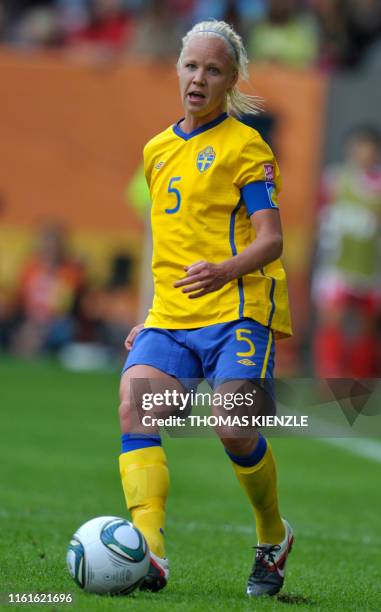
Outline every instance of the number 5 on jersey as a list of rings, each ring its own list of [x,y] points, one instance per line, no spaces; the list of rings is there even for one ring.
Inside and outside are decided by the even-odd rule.
[[[172,214],[177,213],[180,208],[181,202],[181,195],[179,189],[173,186],[174,183],[181,180],[182,177],[172,177],[169,182],[168,189],[168,193],[172,195],[171,196],[176,198],[176,205],[172,208],[166,208],[165,211],[168,214]]]

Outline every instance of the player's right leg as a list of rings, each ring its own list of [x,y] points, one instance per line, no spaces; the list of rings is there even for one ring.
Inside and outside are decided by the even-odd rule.
[[[167,463],[158,428],[147,424],[147,419],[142,422],[143,416],[160,417],[168,416],[172,408],[164,405],[155,407],[148,411],[142,410],[144,404],[148,408],[146,400],[156,394],[174,391],[183,392],[184,388],[178,379],[187,378],[199,378],[203,372],[196,356],[183,344],[183,332],[148,328],[141,331],[137,337],[127,359],[122,377],[120,391],[121,400],[119,413],[122,435],[122,453],[120,457],[120,472],[127,505],[132,517],[132,521],[143,533],[148,543],[151,553],[151,568],[142,586],[151,590],[158,590],[164,587],[168,579],[168,563],[165,557],[164,539],[165,506],[169,484],[169,477]]]
[[[166,559],[164,543],[165,507],[169,484],[169,473],[165,453],[162,447],[158,427],[143,427],[141,420],[142,394],[152,393],[153,380],[170,389],[177,383],[174,378],[159,370],[148,365],[134,365],[123,374],[120,389],[121,400],[119,412],[122,435],[122,451],[119,462],[122,484],[127,506],[131,514],[132,520],[145,536],[151,552],[151,566],[149,575],[145,581],[145,587],[157,591],[166,585],[168,578],[168,564]]]

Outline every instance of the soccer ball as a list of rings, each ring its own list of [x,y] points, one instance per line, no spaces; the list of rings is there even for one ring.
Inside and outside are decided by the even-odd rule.
[[[82,525],[75,533],[70,542],[67,553],[67,564],[70,575],[80,587],[86,591],[99,594],[128,594],[138,587],[148,572],[150,561],[148,545],[140,531],[130,522],[122,518],[111,516],[102,516],[90,520]]]

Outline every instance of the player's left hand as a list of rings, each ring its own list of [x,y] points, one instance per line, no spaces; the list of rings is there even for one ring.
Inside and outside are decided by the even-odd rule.
[[[223,264],[215,264],[205,261],[200,261],[188,266],[183,266],[186,273],[185,277],[174,283],[174,288],[179,288],[184,287],[181,292],[189,294],[188,297],[191,299],[197,298],[220,289],[230,280]]]

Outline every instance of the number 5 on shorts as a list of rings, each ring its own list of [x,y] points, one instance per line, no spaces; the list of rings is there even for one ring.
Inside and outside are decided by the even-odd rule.
[[[247,336],[246,338],[244,334],[248,335],[252,335],[252,331],[247,329],[240,328],[235,330],[236,336],[237,341],[241,342],[245,342],[248,346],[250,350],[242,352],[237,352],[236,355],[240,357],[246,357],[253,356],[255,353],[255,347],[253,341],[249,338]]]

